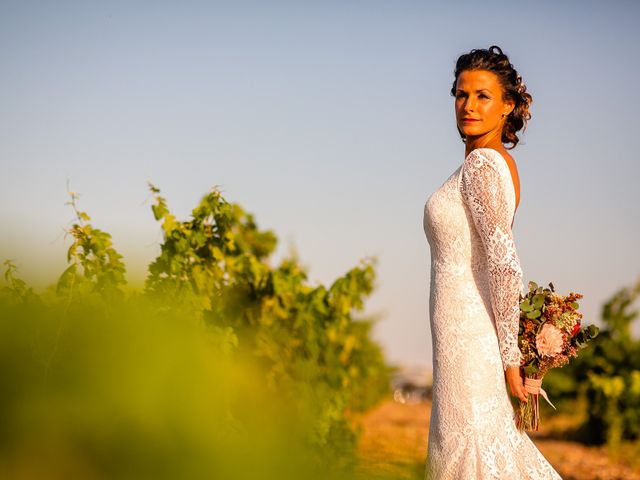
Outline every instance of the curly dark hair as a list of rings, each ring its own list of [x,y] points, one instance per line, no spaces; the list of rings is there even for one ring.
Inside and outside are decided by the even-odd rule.
[[[485,70],[495,73],[503,89],[503,99],[514,101],[515,107],[507,117],[504,125],[501,140],[503,144],[512,144],[506,149],[513,149],[519,141],[516,132],[526,129],[527,122],[531,117],[529,109],[533,97],[526,91],[526,87],[522,79],[500,47],[494,45],[487,49],[474,49],[467,53],[460,56],[457,60],[454,75],[455,75],[451,95],[455,96],[457,80],[461,72],[471,70]],[[458,130],[464,142],[466,137]]]

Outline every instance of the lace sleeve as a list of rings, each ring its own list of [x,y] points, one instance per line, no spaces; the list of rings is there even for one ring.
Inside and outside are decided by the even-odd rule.
[[[469,154],[462,167],[462,176],[461,193],[471,213],[475,226],[483,244],[486,255],[490,285],[491,301],[494,315],[503,367],[519,366],[522,358],[518,345],[519,312],[519,297],[522,286],[522,272],[512,235],[511,224],[515,206],[515,197],[508,167],[502,158],[495,158],[490,153],[477,149]]]

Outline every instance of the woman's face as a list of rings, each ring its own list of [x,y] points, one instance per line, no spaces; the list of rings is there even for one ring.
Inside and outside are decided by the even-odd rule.
[[[483,136],[495,137],[501,138],[502,130],[506,116],[514,109],[514,102],[503,100],[503,89],[499,82],[497,75],[492,72],[484,70],[467,70],[460,73],[456,82],[455,107],[457,125],[460,131],[467,137],[475,138]]]

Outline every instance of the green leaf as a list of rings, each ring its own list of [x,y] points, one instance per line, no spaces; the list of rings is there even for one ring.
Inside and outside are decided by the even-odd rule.
[[[533,308],[530,303],[529,300],[530,299],[525,299],[520,305],[520,309],[525,312],[529,312],[534,309]]]
[[[545,299],[544,295],[540,294],[536,294],[533,298],[533,307],[536,309],[540,309],[544,304],[544,299]]]
[[[160,220],[168,211],[166,207],[162,204],[157,204],[159,205],[152,205],[152,209],[154,216],[155,220]]]
[[[534,310],[528,313],[527,313],[526,317],[530,319],[536,319],[541,316],[541,311],[539,310]]]
[[[599,329],[597,326],[593,325],[589,325],[586,330],[586,331],[590,338],[595,338],[599,333]]]
[[[149,181],[147,183],[151,191],[156,194],[160,192],[159,188],[158,188],[153,184]]]
[[[539,368],[532,363],[530,363],[524,367],[524,372],[526,376],[531,376],[539,372]]]

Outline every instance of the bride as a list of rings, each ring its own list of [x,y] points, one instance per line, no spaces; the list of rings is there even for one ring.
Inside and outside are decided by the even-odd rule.
[[[513,220],[520,198],[520,183],[515,162],[507,150],[515,147],[519,140],[517,134],[530,118],[529,108],[532,98],[514,67],[499,47],[493,46],[488,49],[475,49],[459,57],[456,64],[453,89],[457,127],[465,145],[465,160],[425,202],[424,227],[431,253],[429,315],[433,346],[433,398],[426,466],[426,478],[441,480],[494,479],[557,479],[561,478],[524,432],[516,428],[514,411],[507,393],[507,383],[512,396],[526,402],[518,343],[519,295],[523,288],[522,271],[512,235]]]

